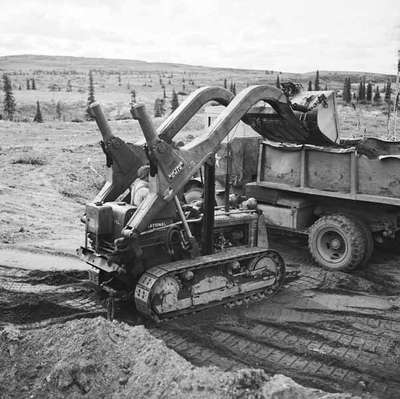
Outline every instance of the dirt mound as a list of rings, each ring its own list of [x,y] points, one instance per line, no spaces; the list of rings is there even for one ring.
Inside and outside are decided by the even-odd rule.
[[[110,397],[117,398],[228,398],[243,397],[266,398],[351,398],[348,394],[328,394],[300,386],[289,378],[282,376],[268,377],[263,370],[248,369],[232,372],[223,372],[216,368],[200,368],[196,367],[166,347],[163,342],[155,338],[142,326],[132,327],[124,323],[109,322],[101,318],[77,320],[41,329],[22,332],[13,327],[4,328],[0,336],[0,396],[4,398],[77,398],[81,397],[92,398]]]

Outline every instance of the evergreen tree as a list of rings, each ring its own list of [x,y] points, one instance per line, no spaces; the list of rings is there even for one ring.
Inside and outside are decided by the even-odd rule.
[[[67,83],[66,88],[66,92],[72,92],[72,87],[71,80],[68,80]]]
[[[160,106],[161,116],[165,116],[164,115],[166,111],[165,108],[165,99],[161,99],[160,102]]]
[[[135,89],[132,89],[130,93],[131,97],[131,104],[137,103],[136,102],[136,93]]]
[[[30,86],[30,79],[26,79],[26,90],[30,90],[31,89]]]
[[[15,99],[13,94],[11,81],[7,74],[3,74],[3,79],[4,101],[3,108],[5,116],[8,120],[12,121],[15,113],[16,105]]]
[[[375,93],[373,99],[374,103],[379,103],[381,100],[381,96],[379,86],[376,86]]]
[[[121,73],[118,73],[118,86],[121,86],[122,84],[121,77]]]
[[[372,100],[372,86],[371,82],[368,82],[366,93],[366,100],[369,102],[373,101]]]
[[[36,113],[33,120],[34,122],[41,123],[43,122],[43,120],[41,112],[39,100],[38,102],[37,100],[36,105]]]
[[[281,88],[279,75],[277,75],[276,83],[276,87],[280,89]]]
[[[31,81],[31,86],[32,90],[36,90],[36,83],[34,78],[32,78]]]
[[[236,95],[236,83],[234,82],[231,83],[231,87],[230,91],[235,95]]]
[[[164,99],[167,98],[166,91],[166,89],[164,85],[163,88],[163,97]]]
[[[319,74],[319,70],[317,70],[316,73],[315,81],[314,85],[314,89],[315,91],[319,91],[320,89],[320,83]]]
[[[349,77],[347,77],[344,82],[343,97],[343,101],[350,104],[352,96],[351,93],[351,82]]]
[[[176,93],[174,89],[172,93],[171,106],[171,112],[175,111],[178,107],[179,106],[179,102],[177,93]]]
[[[227,80],[225,77],[224,80],[223,86],[226,90],[227,88]]]
[[[312,82],[311,79],[308,83],[308,91],[312,91]]]
[[[326,92],[328,90],[328,86],[326,82],[324,89]]]
[[[388,80],[386,85],[385,96],[384,98],[385,102],[389,104],[391,101],[391,82],[392,81]]]
[[[56,117],[59,121],[61,119],[62,115],[62,111],[61,102],[59,101],[57,101],[56,106]]]
[[[154,116],[155,118],[160,117],[162,116],[161,105],[161,99],[157,98],[156,99],[154,105]]]
[[[362,81],[362,100],[365,101],[366,99],[366,78],[367,77],[363,76]]]
[[[88,120],[92,120],[93,118],[94,117],[90,114],[89,107],[90,105],[95,102],[94,82],[93,77],[93,73],[91,69],[89,72],[89,76],[88,95],[87,103],[86,118]]]
[[[358,100],[361,101],[364,99],[363,96],[363,83],[361,79],[360,81],[358,91]]]

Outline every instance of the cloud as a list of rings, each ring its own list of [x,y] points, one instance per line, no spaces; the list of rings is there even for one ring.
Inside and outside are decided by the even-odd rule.
[[[250,2],[239,0],[203,0],[199,2],[180,0],[99,0],[95,3],[91,0],[19,0],[17,8],[14,2],[3,0],[0,18],[0,51],[1,55],[24,53],[32,53],[131,58],[153,61],[177,62],[217,66],[282,70],[299,72],[321,69],[367,70],[381,72],[391,72],[395,63],[395,51],[400,45],[400,3],[396,0],[381,0],[378,7],[375,0],[365,0],[361,3],[344,0],[322,3],[316,0],[310,0],[306,3],[295,0],[283,0],[276,2],[265,0],[254,0]]]

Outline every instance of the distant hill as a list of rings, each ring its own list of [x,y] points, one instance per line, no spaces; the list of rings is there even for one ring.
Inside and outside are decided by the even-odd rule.
[[[236,77],[240,76],[249,80],[254,80],[254,78],[262,79],[262,75],[268,75],[266,81],[271,82],[271,76],[279,73],[278,71],[247,69],[223,68],[172,63],[150,62],[139,60],[96,58],[61,56],[35,55],[13,55],[0,57],[0,71],[11,72],[15,72],[19,71],[24,73],[28,72],[43,71],[60,71],[71,70],[84,73],[91,69],[97,70],[120,71],[128,71],[157,72],[164,71],[181,73],[183,72],[207,75],[212,75],[216,74],[220,76],[224,75],[228,77]],[[395,79],[394,75],[383,74],[367,72],[329,71],[320,71],[320,76],[322,80],[333,82],[342,82],[348,75],[354,83],[359,80],[361,76],[366,76],[366,80],[376,81],[384,81],[390,78]],[[313,81],[315,76],[315,71],[305,73],[285,72],[281,73],[283,79],[296,80],[302,82]]]

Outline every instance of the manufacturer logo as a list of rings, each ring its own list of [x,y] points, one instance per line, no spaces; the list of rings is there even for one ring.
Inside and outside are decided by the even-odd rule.
[[[182,172],[184,165],[182,161],[171,171],[171,172],[168,176],[169,179],[171,180],[175,178],[176,176]]]

